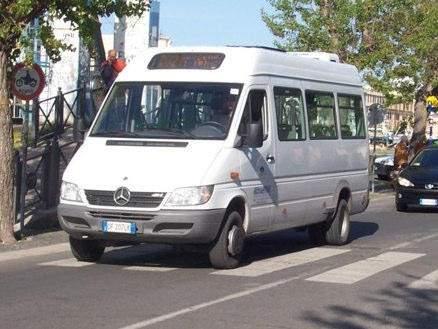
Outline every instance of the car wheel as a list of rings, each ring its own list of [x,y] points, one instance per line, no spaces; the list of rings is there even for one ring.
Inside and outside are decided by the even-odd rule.
[[[213,267],[219,269],[227,269],[236,268],[240,263],[241,257],[243,252],[245,236],[245,232],[243,228],[242,219],[239,213],[234,211],[227,215],[224,225],[216,241],[209,252],[209,258]]]
[[[91,262],[95,262],[100,259],[104,252],[105,248],[100,241],[96,240],[77,239],[70,236],[69,239],[71,250],[74,256],[78,261]]]

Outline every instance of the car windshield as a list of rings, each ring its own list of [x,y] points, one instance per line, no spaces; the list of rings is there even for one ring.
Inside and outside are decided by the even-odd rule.
[[[411,164],[411,166],[416,167],[437,167],[438,165],[438,148],[434,149],[428,149],[424,150],[417,155],[414,159]]]
[[[148,83],[131,82],[127,83],[116,83],[112,89],[110,94],[100,113],[92,130],[90,136],[99,137],[147,138],[182,139],[225,139],[241,92],[241,85],[229,84],[181,83],[166,82],[160,83]]]

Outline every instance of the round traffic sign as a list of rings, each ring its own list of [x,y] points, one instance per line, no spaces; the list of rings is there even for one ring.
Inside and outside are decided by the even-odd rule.
[[[45,77],[43,72],[41,68],[38,64],[34,64],[31,66],[27,66],[23,63],[18,63],[14,68],[11,75],[11,85],[12,93],[18,98],[24,100],[31,100],[39,96],[43,90],[45,85]]]

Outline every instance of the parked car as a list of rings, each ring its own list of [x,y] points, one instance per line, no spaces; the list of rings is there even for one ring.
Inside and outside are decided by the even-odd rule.
[[[379,144],[387,146],[392,144],[393,142],[393,141],[390,137],[386,136],[377,136],[375,137],[373,136],[369,138],[369,142],[370,144],[374,144],[374,140],[376,144],[379,145]]]
[[[390,178],[391,173],[394,169],[394,156],[392,153],[391,155],[387,155],[378,157],[374,160],[374,172],[380,180],[389,180]],[[434,145],[438,145],[438,139],[429,139],[426,143],[426,147]],[[399,140],[397,140],[398,144]]]
[[[385,155],[387,156],[383,156],[377,157],[374,161],[374,172],[380,180],[388,180],[390,179],[390,175],[394,168],[394,155]]]
[[[438,145],[432,145],[426,147],[420,151],[404,170],[402,170],[398,177],[395,185],[396,193],[396,207],[398,211],[405,211],[412,206],[423,208],[438,209]]]

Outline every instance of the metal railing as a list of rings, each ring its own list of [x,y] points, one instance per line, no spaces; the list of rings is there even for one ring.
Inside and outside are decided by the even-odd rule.
[[[73,155],[81,145],[84,134],[90,125],[97,111],[98,105],[94,97],[102,94],[102,89],[88,90],[84,87],[63,93],[59,88],[56,96],[33,102],[32,110],[23,109],[22,144],[20,149],[16,151],[15,198],[15,222],[20,224],[20,235],[24,236],[25,224],[25,219],[37,215],[45,210],[52,209],[59,203],[59,191],[62,173]],[[29,138],[29,126],[30,122],[33,129],[32,138]],[[31,115],[32,121],[25,119]],[[88,113],[84,108],[89,108]]]

